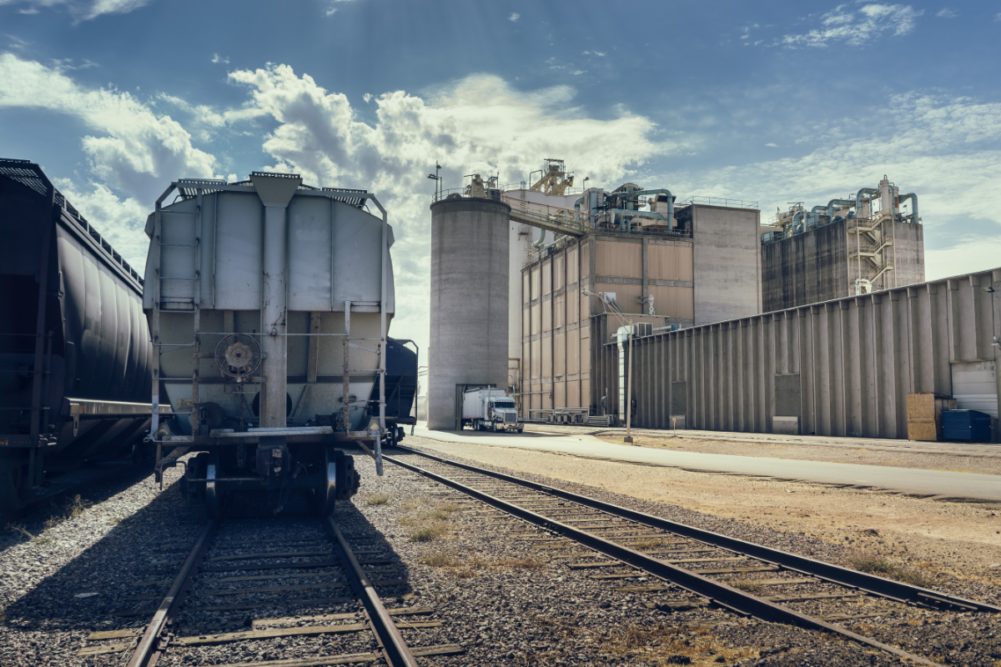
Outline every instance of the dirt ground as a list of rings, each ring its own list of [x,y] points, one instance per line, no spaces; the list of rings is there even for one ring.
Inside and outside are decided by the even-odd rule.
[[[691,472],[675,468],[602,461],[537,451],[413,438],[412,444],[498,466],[592,486],[646,500],[672,504],[713,515],[740,520],[786,532],[799,533],[934,572],[943,572],[963,579],[1001,585],[1001,503],[966,503],[930,500],[879,491],[814,484],[781,482],[769,479],[714,473]]]
[[[920,453],[882,449],[870,449],[863,445],[853,448],[816,445],[805,445],[676,437],[670,435],[657,437],[634,435],[634,445],[703,453],[844,463],[886,466],[1001,475],[1001,456],[967,456],[946,453]],[[607,442],[621,444],[624,438],[617,434],[608,435],[598,434],[599,438]]]

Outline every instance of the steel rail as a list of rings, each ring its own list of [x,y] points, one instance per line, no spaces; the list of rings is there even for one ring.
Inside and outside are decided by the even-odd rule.
[[[750,615],[765,621],[782,623],[841,636],[859,643],[921,664],[934,666],[938,664],[923,657],[859,634],[817,618],[805,615],[701,575],[655,559],[647,555],[523,508],[433,472],[391,457],[384,457],[387,461],[455,489],[536,525],[560,534],[594,550],[710,600],[720,606],[742,615]],[[407,450],[436,461],[545,492],[559,491],[549,487],[455,462],[407,449]],[[562,491],[561,497],[578,502],[581,497]]]
[[[218,520],[210,520],[192,549],[173,582],[169,590],[128,661],[127,667],[144,667],[154,665],[159,655],[157,642],[168,621],[176,613],[184,599],[193,579],[193,575],[218,528],[219,524]]]
[[[535,482],[453,461],[401,446],[397,447],[403,450],[442,463],[474,472],[549,494],[625,519],[747,555],[792,571],[810,575],[834,584],[854,588],[867,593],[899,602],[942,608],[958,611],[974,611],[1001,614],[1001,607],[930,590],[756,544],[640,512]]]
[[[388,661],[391,667],[418,667],[419,664],[399,631],[351,549],[332,517],[327,517],[324,524],[335,538],[345,560],[349,566],[352,577],[352,585],[356,590],[366,610],[375,633],[383,647]]]

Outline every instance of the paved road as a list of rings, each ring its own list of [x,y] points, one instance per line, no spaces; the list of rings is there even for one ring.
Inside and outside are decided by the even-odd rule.
[[[768,477],[784,480],[877,488],[904,493],[944,498],[1001,501],[1001,476],[918,469],[712,454],[675,451],[608,443],[586,434],[559,434],[536,432],[513,434],[465,431],[461,432],[430,431],[418,425],[415,435],[445,442],[457,442],[525,449],[573,455],[587,458],[665,466],[693,470]]]

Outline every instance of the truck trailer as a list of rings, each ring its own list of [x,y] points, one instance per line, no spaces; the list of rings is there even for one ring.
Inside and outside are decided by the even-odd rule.
[[[504,431],[510,432],[515,431],[521,433],[525,426],[519,419],[514,399],[508,396],[502,390],[489,388],[467,389],[463,394],[462,429],[469,425],[475,430]]]

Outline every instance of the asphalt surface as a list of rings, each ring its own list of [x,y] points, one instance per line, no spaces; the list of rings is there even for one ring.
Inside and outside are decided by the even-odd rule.
[[[1001,501],[1001,477],[993,475],[883,466],[878,466],[674,451],[605,442],[593,436],[581,433],[565,434],[527,431],[521,434],[463,431],[431,431],[418,425],[413,434],[438,441],[533,450],[603,460],[680,468],[688,470],[756,476],[785,480],[879,489],[919,496],[982,501]]]

